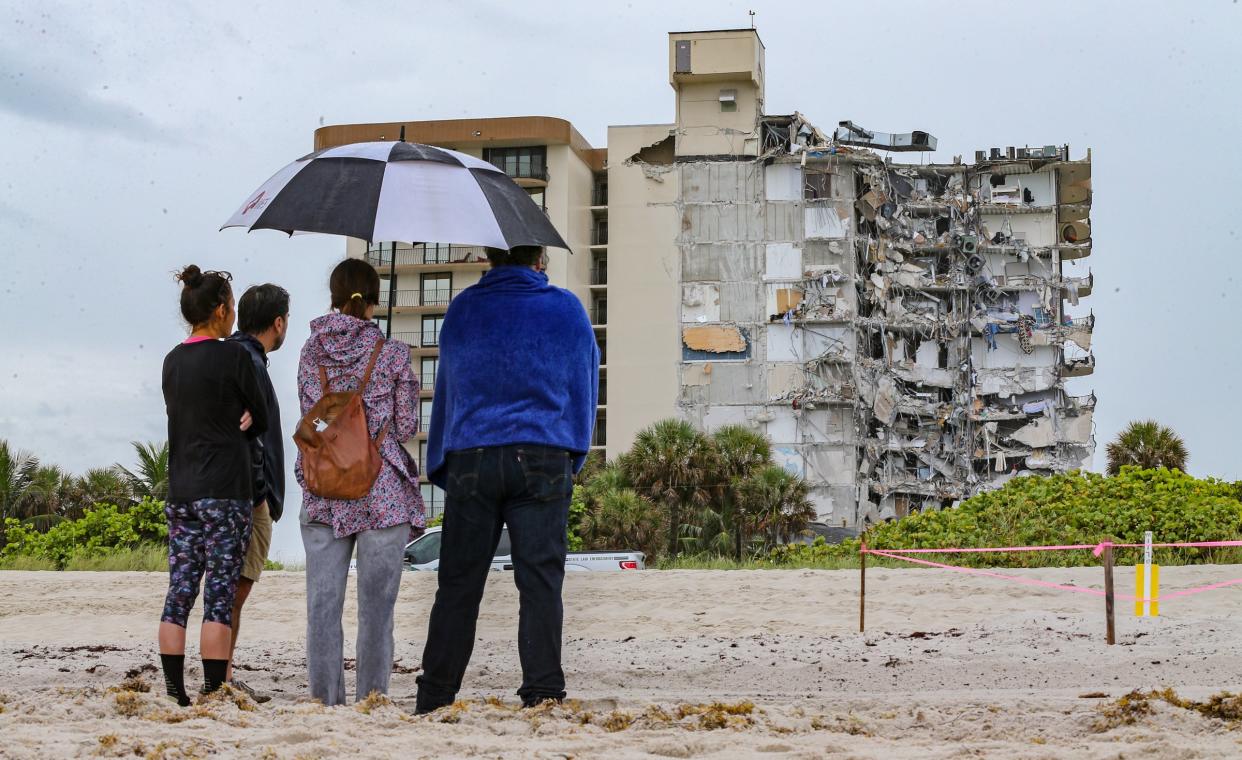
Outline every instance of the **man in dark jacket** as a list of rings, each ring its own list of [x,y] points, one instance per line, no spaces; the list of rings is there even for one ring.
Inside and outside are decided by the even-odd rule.
[[[493,269],[451,301],[439,338],[440,356],[429,433],[427,472],[431,481],[447,491],[436,594],[418,684],[416,712],[425,713],[454,702],[472,651],[480,602],[503,525],[508,525],[516,584],[521,594],[517,640],[524,681],[517,693],[526,707],[565,698],[565,680],[561,662],[563,608],[561,595],[566,555],[566,525],[574,475],[582,466],[590,446],[598,393],[599,349],[588,317],[580,301],[569,291],[551,286],[539,267],[542,249],[520,246],[510,251],[488,250]]]
[[[254,584],[259,580],[268,556],[274,524],[282,516],[285,485],[283,444],[284,436],[280,423],[278,400],[267,369],[268,355],[282,347],[287,332],[289,311],[289,294],[285,289],[270,283],[248,288],[237,303],[238,329],[229,339],[241,343],[251,356],[260,385],[266,397],[269,420],[266,433],[252,441],[251,459],[254,488],[254,507],[251,538],[238,585],[233,608],[232,643],[236,647],[242,609]],[[269,701],[270,697],[257,695],[249,686],[233,678],[231,655],[228,680],[234,687],[246,692],[259,703]]]

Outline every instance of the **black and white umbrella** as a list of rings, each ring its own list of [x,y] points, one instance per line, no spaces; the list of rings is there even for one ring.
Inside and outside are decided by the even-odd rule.
[[[486,161],[456,151],[414,143],[399,141],[354,143],[314,152],[284,167],[253,193],[221,229],[232,227],[343,235],[368,241],[428,242],[484,246],[507,249],[522,245],[568,247],[545,214],[527,193],[501,170]]]

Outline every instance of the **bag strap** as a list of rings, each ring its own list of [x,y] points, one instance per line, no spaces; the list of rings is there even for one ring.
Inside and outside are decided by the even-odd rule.
[[[327,396],[329,393],[329,379],[327,373],[326,367],[322,365],[318,367],[320,382],[321,382],[322,396]]]
[[[359,388],[360,393],[364,391],[369,383],[373,370],[385,341],[385,338],[379,338],[371,355]]]

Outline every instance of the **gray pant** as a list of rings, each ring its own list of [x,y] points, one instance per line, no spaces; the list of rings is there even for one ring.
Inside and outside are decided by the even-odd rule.
[[[393,631],[394,609],[402,574],[403,549],[409,538],[409,525],[366,531],[343,538],[335,538],[331,527],[323,524],[302,522],[301,529],[306,556],[307,602],[307,657],[311,697],[328,706],[346,703],[344,678],[342,616],[351,557],[357,545],[358,627],[356,641],[356,699],[362,699],[374,692],[387,694],[393,659]]]

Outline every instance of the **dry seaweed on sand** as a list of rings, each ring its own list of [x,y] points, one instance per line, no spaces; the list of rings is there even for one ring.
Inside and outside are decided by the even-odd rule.
[[[1219,693],[1202,702],[1181,698],[1172,688],[1144,692],[1136,689],[1114,701],[1099,708],[1100,716],[1092,725],[1094,731],[1103,732],[1122,726],[1135,724],[1151,716],[1154,712],[1153,702],[1163,702],[1177,708],[1197,712],[1206,718],[1218,720],[1227,724],[1230,729],[1235,729],[1242,725],[1242,695],[1225,692]]]

